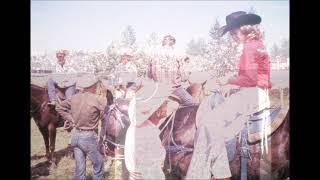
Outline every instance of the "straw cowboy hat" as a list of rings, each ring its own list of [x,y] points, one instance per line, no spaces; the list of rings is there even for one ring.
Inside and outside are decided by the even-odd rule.
[[[61,54],[65,56],[68,55],[68,51],[66,50],[60,49],[62,50],[58,50],[56,51],[56,55],[57,55]]]
[[[222,32],[221,36],[222,36],[227,32],[240,27],[244,25],[251,25],[260,24],[261,22],[261,18],[259,15],[253,14],[249,14],[243,11],[239,11],[231,13],[227,16],[226,17],[226,25],[222,27],[221,28]]]
[[[130,105],[133,108],[128,108],[131,109],[136,109],[131,112],[132,114],[135,110],[135,118],[134,123],[135,125],[139,125],[150,118],[153,113],[157,111],[160,107],[166,105],[167,112],[167,116],[173,112],[178,109],[179,103],[178,104],[179,100],[175,95],[172,95],[170,90],[168,88],[168,90],[161,88],[159,90],[159,85],[156,83],[149,82],[146,84],[144,84],[143,88],[138,91],[134,99]]]

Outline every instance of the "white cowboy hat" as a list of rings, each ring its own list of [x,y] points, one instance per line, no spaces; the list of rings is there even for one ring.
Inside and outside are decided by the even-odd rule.
[[[168,90],[160,88],[159,90],[159,86],[157,83],[153,83],[147,82],[149,84],[142,84],[144,85],[136,94],[135,98],[133,98],[134,100],[130,104],[131,108],[129,108],[131,113],[134,116],[132,120],[135,125],[139,125],[150,118],[152,114],[162,106],[167,104],[167,115],[171,114],[173,112],[177,109],[179,105],[177,97],[171,94],[170,90]]]
[[[56,54],[64,54],[65,56],[68,55],[68,51],[66,50],[60,49],[62,50],[58,50],[57,49]]]

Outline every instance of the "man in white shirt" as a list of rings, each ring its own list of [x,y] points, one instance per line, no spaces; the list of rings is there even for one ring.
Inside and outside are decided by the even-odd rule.
[[[71,74],[75,74],[76,72],[73,68],[71,63],[67,61],[66,61],[65,57],[66,55],[66,51],[62,50],[61,50],[56,53],[57,61],[56,67],[55,69],[55,73],[49,77],[47,84],[48,88],[48,93],[50,102],[47,104],[54,106],[56,105],[56,93],[55,89],[57,85],[58,87],[62,88],[66,88],[65,93],[66,98],[69,99],[75,94],[75,89],[76,83],[74,79],[69,76]]]
[[[117,85],[123,88],[123,92],[127,91],[125,89],[132,87],[136,82],[137,78],[137,68],[135,64],[131,61],[132,56],[133,58],[132,51],[129,49],[125,48],[120,51],[120,58],[121,56],[120,64],[117,65],[114,72],[116,80],[116,85]],[[119,93],[121,90],[120,88],[120,90]]]

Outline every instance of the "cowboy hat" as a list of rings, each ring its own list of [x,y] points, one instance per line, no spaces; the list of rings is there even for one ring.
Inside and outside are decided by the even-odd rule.
[[[243,11],[238,11],[232,13],[227,16],[226,17],[226,25],[222,27],[221,26],[222,33],[221,37],[222,36],[227,32],[240,27],[244,25],[251,25],[260,24],[261,22],[261,18],[259,15],[253,14],[249,14]]]
[[[139,125],[150,118],[153,113],[155,112],[161,107],[166,105],[167,111],[167,115],[171,114],[171,113],[177,109],[179,105],[178,100],[174,95],[172,95],[170,91],[160,87],[160,89],[157,83],[148,82],[144,84],[144,85],[136,94],[135,98],[131,101],[129,110],[133,116],[133,120],[131,117],[130,119],[135,125]]]
[[[61,54],[65,55],[64,56],[68,55],[68,51],[66,50],[60,49],[62,50],[57,50],[56,53],[56,55]]]

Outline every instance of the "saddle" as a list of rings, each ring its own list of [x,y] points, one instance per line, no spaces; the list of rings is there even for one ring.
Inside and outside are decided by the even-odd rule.
[[[278,106],[263,110],[268,112],[265,127],[265,132],[267,136],[271,135],[274,131],[276,131],[283,122],[288,111],[288,106],[287,108]],[[254,143],[260,140],[261,140],[261,132],[263,129],[263,111],[261,111],[256,113],[249,119],[248,124],[248,142],[250,143]]]
[[[263,115],[264,117],[263,111],[270,111],[267,115],[267,119],[265,127],[267,136],[269,136],[278,129],[285,119],[285,117],[288,111],[288,108],[283,108],[279,106],[269,108],[258,112],[252,115],[248,121],[248,126],[244,128],[241,132],[241,143],[240,148],[247,148],[247,143],[255,143],[261,140],[262,136],[261,137],[261,132],[263,129]],[[234,138],[226,142],[226,145],[227,153],[229,161],[230,161],[234,160],[236,152],[236,149],[237,139],[235,136]],[[245,156],[247,158],[251,157],[250,156],[248,152],[241,152],[241,156]]]

